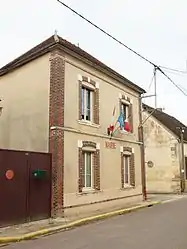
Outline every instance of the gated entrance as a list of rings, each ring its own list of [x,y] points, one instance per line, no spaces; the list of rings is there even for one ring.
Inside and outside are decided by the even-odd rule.
[[[51,213],[51,154],[46,153],[26,152],[22,151],[4,150],[0,149],[0,227],[15,224],[38,220],[42,219],[49,218]]]

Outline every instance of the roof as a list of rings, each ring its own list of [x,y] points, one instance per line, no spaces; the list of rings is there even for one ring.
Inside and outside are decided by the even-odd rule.
[[[85,51],[66,40],[58,36],[52,36],[47,39],[41,43],[25,53],[11,62],[4,66],[0,69],[0,76],[2,76],[19,67],[29,62],[46,53],[47,53],[53,49],[57,46],[64,51],[71,54],[76,55],[82,58],[85,62],[89,62],[92,66],[106,74],[116,79],[130,88],[134,90],[139,93],[145,93],[145,90],[133,83],[129,80],[106,65]]]
[[[185,127],[187,128],[186,126],[174,117],[162,111],[157,109],[156,108],[154,112],[153,113],[154,108],[151,107],[145,104],[143,104],[143,109],[145,110],[149,113],[153,112],[152,114],[153,117],[155,118],[167,128],[179,138],[180,138],[180,130],[176,128],[178,127]],[[184,140],[187,141],[187,129],[185,129],[184,134]]]

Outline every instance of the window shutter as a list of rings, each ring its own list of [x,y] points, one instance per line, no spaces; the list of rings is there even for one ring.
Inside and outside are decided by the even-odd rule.
[[[129,106],[129,123],[130,131],[132,134],[133,130],[133,106],[131,103]]]
[[[99,124],[99,90],[97,87],[93,93],[93,120],[95,124]]]
[[[135,186],[135,162],[134,153],[132,153],[130,157],[130,184],[131,186]]]
[[[78,188],[79,192],[83,192],[82,191],[84,185],[85,175],[85,171],[84,167],[85,163],[84,160],[84,156],[81,148],[79,148],[79,181],[78,186],[79,186]]]
[[[124,188],[124,157],[122,152],[121,155],[121,188]]]
[[[82,120],[82,84],[80,80],[79,83],[79,91],[78,89],[79,93],[79,100],[78,115],[78,119],[81,120]]]
[[[93,171],[94,179],[94,189],[96,190],[100,190],[100,150],[95,150],[97,151],[93,153],[93,167],[94,173]]]
[[[120,98],[119,103],[119,115],[121,113],[122,109],[122,103]]]

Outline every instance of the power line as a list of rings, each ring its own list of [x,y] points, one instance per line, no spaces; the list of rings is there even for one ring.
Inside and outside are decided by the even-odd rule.
[[[99,26],[95,24],[91,21],[79,13],[75,10],[71,8],[71,7],[59,0],[57,0],[58,2],[67,8],[80,17],[89,23],[93,26],[98,29],[105,34],[120,44],[125,47],[132,52],[138,56],[152,65],[152,66],[156,66],[157,68],[156,64],[155,64],[149,60],[145,57],[140,54],[126,45],[122,42],[113,36],[103,29],[99,27]]]
[[[168,75],[160,68],[157,69],[172,83],[179,91],[181,91],[186,97],[187,95],[187,93],[184,91],[182,91],[184,90],[180,88]]]
[[[187,74],[187,71],[184,71],[170,68],[169,67],[159,66],[161,68],[171,71],[178,73],[180,73]]]
[[[148,59],[137,52],[129,47],[119,40],[109,33],[103,29],[101,28],[97,25],[72,8],[60,0],[57,0],[59,3],[68,9],[72,12],[77,15],[90,24],[99,30],[103,33],[111,38],[115,41],[129,50],[133,53],[153,66],[154,66],[154,68],[159,70],[174,86],[186,96],[187,96],[187,95],[172,79],[168,76],[165,73],[161,68],[154,63],[152,62]]]
[[[169,74],[180,76],[182,77],[187,75],[187,71],[186,74],[184,71],[183,73],[179,71],[179,72],[174,71],[167,69],[164,70],[164,71]],[[161,68],[162,68],[162,67],[161,66]]]
[[[187,94],[187,89],[182,86],[178,84],[181,89],[183,89]]]

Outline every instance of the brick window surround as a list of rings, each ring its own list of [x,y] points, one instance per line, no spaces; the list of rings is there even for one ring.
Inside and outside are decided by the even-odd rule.
[[[79,75],[78,79],[79,85],[79,102],[78,119],[81,120],[82,120],[82,87],[84,87],[90,89],[93,93],[93,99],[91,109],[92,107],[92,118],[91,122],[99,125],[99,88],[97,83],[93,80],[88,77]]]
[[[100,190],[100,148],[98,148],[97,144],[93,142],[89,141],[79,141],[78,156],[79,179],[78,180],[78,189],[79,193],[83,192],[84,190],[85,169],[84,168],[85,163],[84,160],[84,152],[86,152],[87,151],[92,153],[92,159],[93,157],[92,164],[93,183],[93,190]]]
[[[132,132],[133,134],[133,107],[132,100],[128,97],[124,96],[126,95],[121,95],[119,99],[119,109],[121,113],[122,109],[122,108],[124,104],[127,106],[128,110],[128,118],[127,116],[128,120],[131,134]]]
[[[134,156],[133,149],[129,147],[122,147],[121,156],[121,188],[124,188],[125,179],[124,178],[124,172],[125,174],[124,169],[125,165],[124,164],[124,156],[127,155],[129,156],[129,170],[130,182],[130,186],[135,187],[135,160]]]

